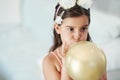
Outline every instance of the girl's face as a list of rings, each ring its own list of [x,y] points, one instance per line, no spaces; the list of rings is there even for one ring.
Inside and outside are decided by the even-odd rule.
[[[75,43],[81,41],[86,41],[88,32],[88,26],[89,24],[88,17],[84,15],[83,16],[75,17],[67,18],[63,19],[63,24],[62,22],[61,26],[57,26],[59,25],[55,24],[55,29],[58,34],[60,34],[62,42],[64,43],[64,42],[70,45],[70,44]]]

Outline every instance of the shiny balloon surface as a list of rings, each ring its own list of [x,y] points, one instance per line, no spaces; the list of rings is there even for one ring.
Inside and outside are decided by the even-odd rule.
[[[99,79],[103,74],[106,70],[106,59],[105,55],[101,49],[97,47],[94,43],[86,41],[82,41],[80,42],[79,42],[72,46],[68,51],[66,55],[65,62],[66,69],[69,76],[74,80],[99,80]]]

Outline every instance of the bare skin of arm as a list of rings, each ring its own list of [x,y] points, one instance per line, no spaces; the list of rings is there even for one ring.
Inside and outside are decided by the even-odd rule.
[[[45,80],[60,80],[60,73],[58,72],[57,71],[55,64],[55,63],[54,59],[52,55],[47,55],[43,60],[43,71]]]
[[[46,56],[43,60],[43,71],[45,79],[46,80],[71,80],[66,73],[64,68],[62,67],[61,73],[58,71],[56,66],[57,62],[54,56],[50,54]]]

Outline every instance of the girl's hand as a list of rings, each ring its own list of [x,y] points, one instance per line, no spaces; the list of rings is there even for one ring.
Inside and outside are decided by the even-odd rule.
[[[105,74],[99,79],[102,80],[107,80],[107,73],[105,71]]]
[[[75,43],[76,42],[72,43],[74,42],[71,42],[68,44],[65,42],[64,41],[61,47],[61,54],[63,59],[65,57],[67,52],[69,48],[73,46]]]
[[[64,59],[63,62],[61,74],[61,80],[72,80],[70,76],[67,74],[64,62]]]
[[[65,59],[66,53],[71,46],[70,46],[65,43],[63,43],[61,49],[62,61],[62,65],[63,63],[62,67],[61,76],[61,80],[72,80],[68,74],[67,74],[65,66]]]

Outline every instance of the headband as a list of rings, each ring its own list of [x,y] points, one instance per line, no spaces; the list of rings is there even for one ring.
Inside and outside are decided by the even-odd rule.
[[[61,5],[57,8],[56,15],[55,23],[60,24],[62,23],[62,17],[64,13],[64,11],[62,12],[61,13],[59,16],[57,16],[58,12],[61,7],[66,10],[71,8],[75,6],[76,4],[86,9],[89,9],[91,6],[93,2],[93,0],[59,0],[59,5]]]

